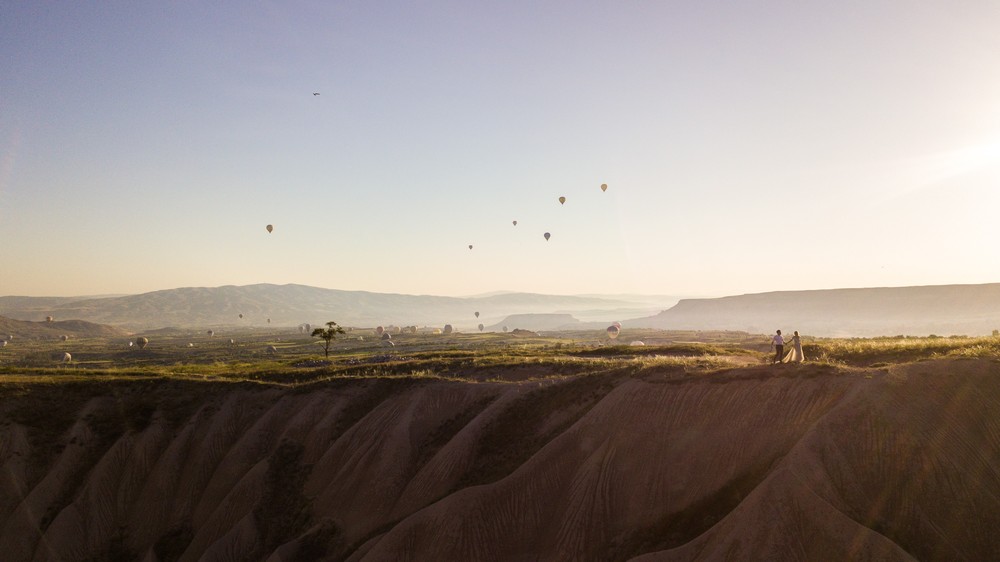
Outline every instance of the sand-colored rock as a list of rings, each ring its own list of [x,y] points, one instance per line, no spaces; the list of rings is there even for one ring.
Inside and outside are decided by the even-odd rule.
[[[134,399],[156,406],[150,417],[106,417],[122,408],[120,392],[85,385],[76,420],[60,431],[16,417],[10,404],[0,404],[0,522],[0,548],[5,560],[78,560],[123,557],[150,561],[439,560],[918,560],[995,559],[1000,557],[1000,432],[1000,364],[987,359],[924,361],[875,371],[810,365],[739,369],[713,374],[649,370],[640,377],[603,373],[515,383],[474,383],[418,379],[379,379],[323,383],[306,388],[176,382],[160,396],[148,387]],[[179,393],[189,402],[180,409],[158,398]],[[42,387],[18,400],[37,400]],[[39,438],[58,434],[54,444]]]

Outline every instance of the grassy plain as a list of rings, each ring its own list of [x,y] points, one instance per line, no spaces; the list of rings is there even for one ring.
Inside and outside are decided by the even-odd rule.
[[[146,335],[150,341],[144,350],[132,344],[140,334],[130,338],[85,338],[63,341],[48,339],[14,339],[0,350],[0,382],[40,384],[74,380],[157,378],[294,385],[338,378],[392,377],[458,379],[472,382],[532,380],[610,371],[640,372],[653,367],[677,367],[686,372],[703,374],[737,367],[769,364],[771,354],[768,336],[734,332],[627,330],[615,341],[596,331],[556,332],[528,336],[503,333],[392,334],[392,346],[380,340],[372,330],[354,330],[332,342],[330,357],[323,357],[322,342],[292,329],[234,331],[212,336],[194,331],[168,330]],[[850,367],[873,367],[945,357],[1000,357],[1000,337],[905,337],[842,339],[802,338],[808,363]],[[72,362],[61,363],[63,352],[72,353]]]

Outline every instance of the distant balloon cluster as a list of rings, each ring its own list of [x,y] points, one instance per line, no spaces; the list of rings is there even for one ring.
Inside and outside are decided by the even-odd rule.
[[[564,205],[567,201],[567,196],[561,196],[557,198],[560,205]],[[549,241],[552,236],[550,232],[546,232],[542,235],[546,241]],[[604,183],[600,185],[601,192],[606,192],[608,188],[608,184]],[[512,225],[517,226],[518,222],[517,220],[512,220]],[[469,244],[468,247],[469,250],[473,250],[474,246],[473,244]]]
[[[607,333],[610,339],[616,339],[621,331],[621,324],[616,322],[607,328]],[[375,331],[377,335],[384,341],[391,343],[391,338],[383,326],[378,326]],[[309,333],[312,327],[307,324],[303,324],[298,327],[300,333]],[[452,333],[453,329],[451,325],[445,325],[442,331],[445,335]],[[564,206],[568,200],[566,196],[559,196],[557,199],[560,205]],[[544,232],[542,235],[545,241],[550,241],[552,236],[552,232]],[[268,224],[264,227],[269,234],[273,233],[274,229],[274,224]],[[602,182],[600,189],[602,193],[607,192],[608,188],[608,184]],[[480,332],[486,327],[481,323],[477,326]],[[518,220],[511,220],[512,225],[516,227],[518,224]],[[209,329],[207,333],[210,337],[214,336],[214,332]],[[474,244],[467,244],[470,251],[474,249]],[[53,319],[50,315],[45,320],[52,323]],[[474,313],[476,318],[480,318],[480,311]],[[503,326],[503,332],[509,331],[507,326]],[[319,96],[320,92],[314,92],[313,96]],[[243,319],[244,315],[240,313],[238,318]],[[271,319],[267,318],[267,323],[271,324]],[[145,343],[139,346],[144,347]],[[235,343],[231,339],[230,343]]]

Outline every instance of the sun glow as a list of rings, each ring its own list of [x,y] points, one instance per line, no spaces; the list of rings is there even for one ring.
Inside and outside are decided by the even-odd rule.
[[[998,196],[995,183],[1000,180],[1000,134],[984,142],[897,161],[871,184],[880,196],[874,197],[879,205],[927,191],[956,188],[972,190],[991,199]]]
[[[938,183],[959,176],[982,170],[988,171],[991,175],[1000,176],[1000,140],[993,141],[961,148],[932,155],[927,158],[922,168],[918,168],[924,178],[924,183]]]

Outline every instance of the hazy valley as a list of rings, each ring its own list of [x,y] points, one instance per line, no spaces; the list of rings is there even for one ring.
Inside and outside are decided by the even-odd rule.
[[[985,335],[1000,327],[1000,284],[844,289],[764,293],[713,298],[681,299],[665,296],[620,295],[608,296],[570,296],[512,293],[467,298],[332,290],[304,285],[254,285],[171,289],[127,296],[81,299],[62,297],[0,297],[0,316],[21,320],[40,321],[49,316],[59,320],[78,319],[138,331],[168,327],[186,328],[296,326],[305,322],[316,326],[333,319],[343,326],[370,327],[381,325],[443,327],[446,323],[465,331],[477,330],[480,323],[493,332],[505,327],[533,330],[599,330],[615,320],[634,327],[670,330],[731,330],[770,334],[776,329],[826,337],[861,337],[907,335]]]

